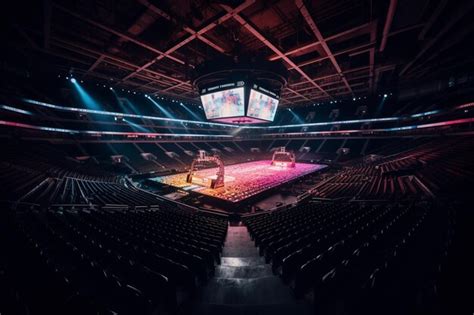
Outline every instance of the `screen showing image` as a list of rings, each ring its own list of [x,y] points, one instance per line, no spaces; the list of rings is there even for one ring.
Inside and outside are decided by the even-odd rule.
[[[244,116],[244,88],[242,87],[206,94],[201,96],[201,100],[207,119],[213,119],[227,117],[231,117]]]
[[[269,121],[273,121],[279,101],[276,99],[261,93],[253,89],[252,89],[250,94],[248,110],[247,111],[247,116]]]

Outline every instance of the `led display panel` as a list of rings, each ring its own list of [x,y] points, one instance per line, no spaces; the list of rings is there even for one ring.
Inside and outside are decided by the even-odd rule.
[[[265,94],[259,92],[253,89],[251,89],[248,108],[247,112],[247,116],[263,120],[269,121],[273,121],[279,101],[278,99],[271,97]]]
[[[237,87],[239,88],[234,88],[202,95],[201,94],[201,99],[202,103],[205,113],[207,119],[218,119],[222,118],[244,116],[245,112],[244,91],[244,87]]]

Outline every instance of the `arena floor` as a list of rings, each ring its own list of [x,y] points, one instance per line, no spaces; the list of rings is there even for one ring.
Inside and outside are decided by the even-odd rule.
[[[192,191],[233,202],[239,202],[267,190],[297,178],[322,169],[327,166],[320,164],[296,163],[294,168],[275,166],[271,166],[271,160],[256,161],[225,166],[225,186],[220,188],[214,189],[186,182],[187,173],[183,173],[172,175],[152,178],[152,180],[180,188],[187,191]],[[202,170],[197,172],[197,177],[205,181],[209,180],[214,177],[218,168],[211,168]]]

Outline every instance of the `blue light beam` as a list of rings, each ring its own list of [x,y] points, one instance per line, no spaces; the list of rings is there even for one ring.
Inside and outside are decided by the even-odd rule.
[[[150,100],[167,118],[174,119],[175,117],[167,110],[157,102],[149,96],[145,97]]]
[[[191,110],[185,105],[182,103],[179,104],[195,119],[199,121],[200,120],[202,120],[202,118]]]
[[[81,102],[88,108],[96,110],[102,109],[99,103],[87,92],[85,90],[75,79],[71,79],[71,82],[75,88],[75,90]]]

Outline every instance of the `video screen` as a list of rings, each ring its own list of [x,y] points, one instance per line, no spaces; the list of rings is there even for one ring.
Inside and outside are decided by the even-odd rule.
[[[247,116],[269,121],[273,121],[279,101],[276,99],[261,93],[253,89],[251,89],[249,100],[249,104],[247,112]]]
[[[244,116],[245,109],[244,108],[244,87],[240,87],[231,89],[207,94],[201,96],[201,99],[206,116],[207,119],[214,119],[227,117],[231,117]]]

